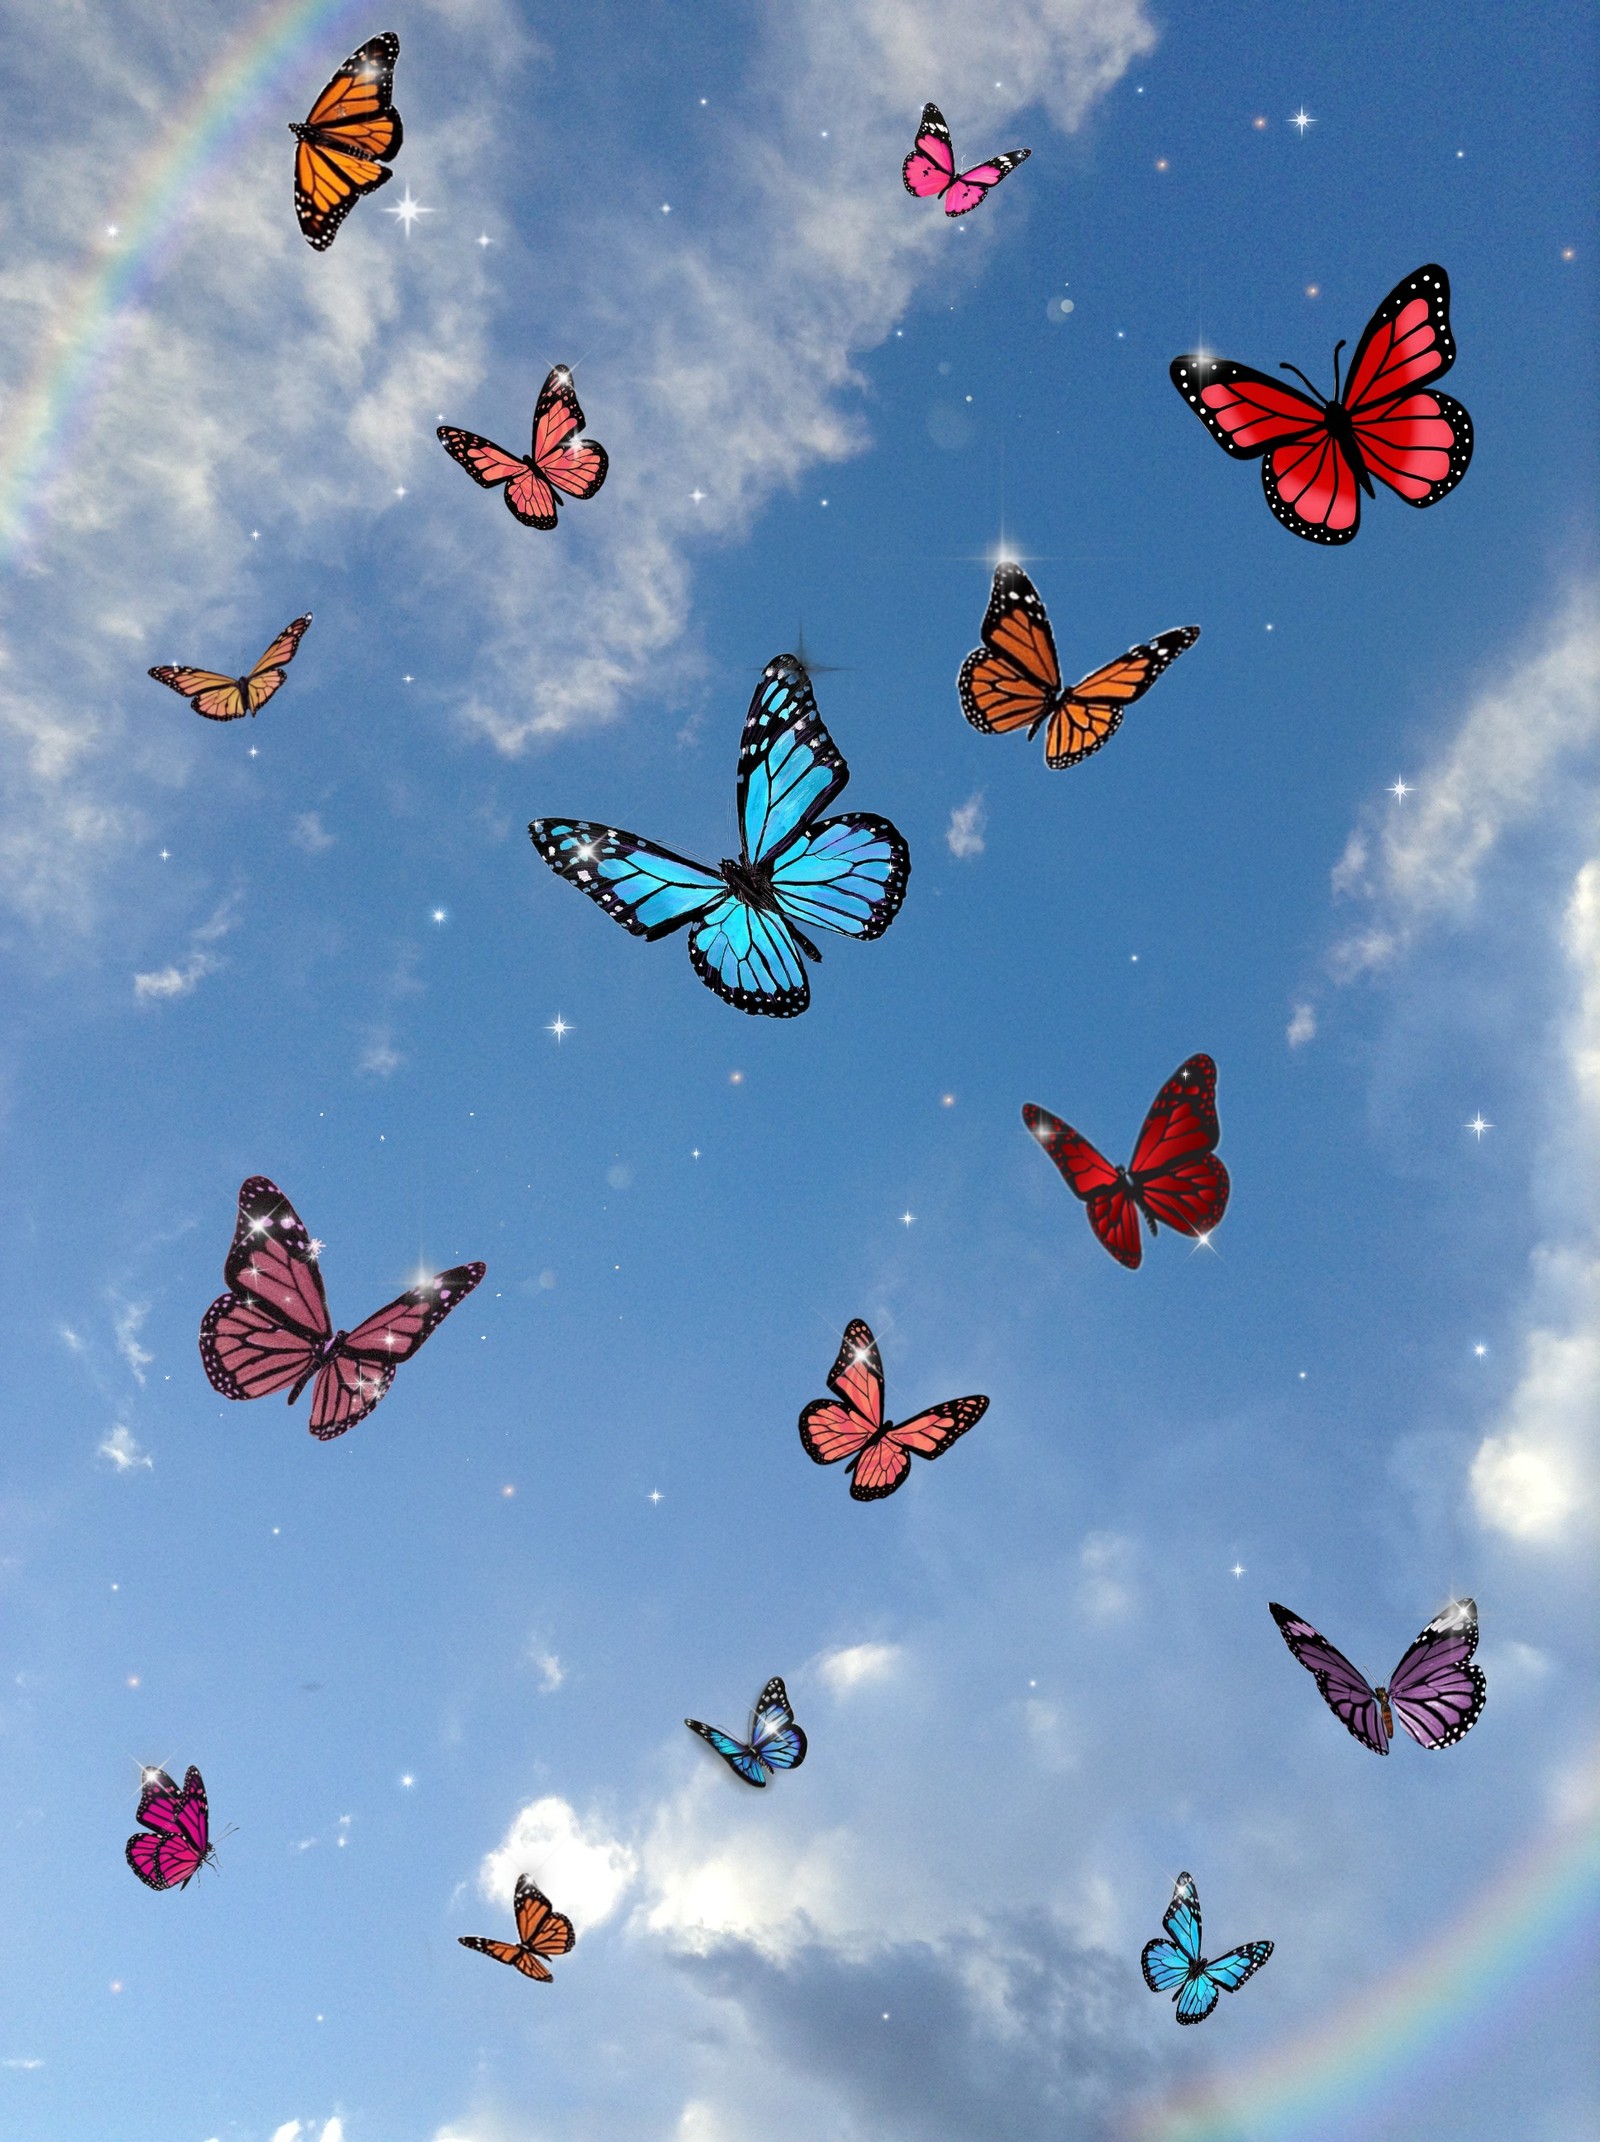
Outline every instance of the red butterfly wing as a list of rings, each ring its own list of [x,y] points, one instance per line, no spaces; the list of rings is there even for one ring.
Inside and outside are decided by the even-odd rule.
[[[1139,1215],[1124,1173],[1111,1164],[1087,1139],[1049,1112],[1029,1103],[1021,1110],[1026,1127],[1044,1149],[1075,1194],[1085,1202],[1088,1219],[1098,1239],[1114,1258],[1129,1269],[1137,1269],[1142,1259]]]
[[[955,175],[953,147],[948,128],[937,106],[925,103],[913,149],[904,160],[902,169],[903,181],[908,191],[919,198],[937,197],[948,189]]]
[[[882,1428],[884,1387],[881,1360],[871,1329],[858,1319],[847,1325],[838,1356],[827,1381],[836,1399],[811,1401],[800,1415],[799,1432],[803,1447],[817,1464],[829,1464],[857,1456]]]
[[[578,438],[585,420],[566,367],[556,366],[547,377],[535,406],[531,463],[546,483],[579,500],[587,500],[600,488],[608,471],[608,455],[597,441]]]
[[[1324,543],[1343,543],[1354,537],[1359,519],[1359,480],[1351,463],[1334,438],[1322,406],[1301,390],[1237,362],[1189,355],[1174,360],[1169,371],[1174,384],[1220,445],[1236,459],[1263,458],[1263,489],[1274,516],[1299,536]]]
[[[1270,509],[1281,523],[1303,539],[1333,545],[1352,540],[1359,526],[1361,482],[1351,460],[1327,428],[1314,435],[1271,448],[1262,464],[1262,485]]]
[[[1342,397],[1368,471],[1419,509],[1447,494],[1464,477],[1474,445],[1471,420],[1465,408],[1448,396],[1423,390],[1452,367],[1456,352],[1449,319],[1449,280],[1442,267],[1428,263],[1396,285],[1376,311],[1356,350]]]
[[[1207,1232],[1219,1222],[1226,1208],[1230,1188],[1226,1169],[1213,1155],[1221,1133],[1215,1103],[1217,1068],[1209,1055],[1197,1054],[1186,1061],[1161,1089],[1145,1120],[1128,1171],[1136,1199],[1151,1218],[1189,1235]]]
[[[388,1390],[399,1364],[411,1358],[447,1315],[481,1282],[487,1267],[480,1262],[449,1269],[391,1302],[342,1339],[336,1352],[317,1375],[308,1429],[320,1439],[332,1439],[369,1414]]]

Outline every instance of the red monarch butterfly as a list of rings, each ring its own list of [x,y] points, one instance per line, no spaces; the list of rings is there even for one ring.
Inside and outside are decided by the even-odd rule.
[[[1298,367],[1282,364],[1309,388],[1309,395],[1240,363],[1192,353],[1172,360],[1171,381],[1220,445],[1235,458],[1261,458],[1263,487],[1269,507],[1283,525],[1305,540],[1331,545],[1348,543],[1358,531],[1361,492],[1374,497],[1373,476],[1411,505],[1423,509],[1452,491],[1466,473],[1473,447],[1472,420],[1463,405],[1428,386],[1451,368],[1456,352],[1449,320],[1449,280],[1442,266],[1425,264],[1387,295],[1362,335],[1341,390],[1338,368],[1343,339],[1335,346],[1334,394],[1325,400]]]
[[[287,625],[248,672],[236,678],[202,669],[178,665],[163,665],[151,668],[147,674],[190,700],[196,712],[211,720],[228,721],[255,714],[273,697],[286,680],[287,668],[313,618],[308,612]]]
[[[1048,721],[1044,758],[1051,769],[1064,769],[1079,763],[1115,735],[1125,711],[1200,634],[1197,625],[1169,631],[1135,647],[1065,690],[1048,614],[1029,577],[1015,564],[1003,563],[995,570],[989,607],[980,632],[984,645],[966,656],[957,681],[961,704],[968,723],[987,733],[1002,733],[1026,726],[1030,738]]]
[[[567,367],[558,365],[549,372],[535,406],[530,457],[516,457],[484,436],[443,425],[436,434],[449,453],[485,489],[505,484],[505,504],[523,525],[549,530],[557,526],[557,490],[582,501],[592,497],[604,482],[608,468],[606,449],[596,441],[579,437],[585,422]]]
[[[1141,1213],[1154,1236],[1158,1222],[1190,1236],[1207,1235],[1222,1219],[1229,1198],[1229,1176],[1214,1151],[1221,1135],[1215,1104],[1217,1068],[1210,1056],[1200,1053],[1187,1060],[1162,1087],[1147,1115],[1128,1166],[1114,1167],[1085,1137],[1048,1112],[1030,1103],[1022,1108],[1023,1121],[1085,1207],[1094,1234],[1115,1259],[1129,1269],[1137,1269],[1142,1260]]]
[[[387,167],[402,144],[403,130],[399,115],[391,107],[393,70],[400,50],[398,35],[389,31],[371,39],[349,55],[315,101],[304,123],[292,123],[289,130],[297,137],[294,195],[300,227],[309,244],[318,251],[329,248],[344,218],[360,197],[380,189],[393,175]]]
[[[524,1873],[517,1880],[513,1906],[520,1940],[515,1944],[486,1937],[458,1937],[460,1944],[516,1969],[523,1975],[536,1981],[551,1982],[554,1977],[541,1958],[568,1954],[573,1946],[575,1937],[571,1920],[555,1911],[547,1898]]]

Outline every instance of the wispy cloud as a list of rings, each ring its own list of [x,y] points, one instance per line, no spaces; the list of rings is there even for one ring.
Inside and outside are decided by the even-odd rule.
[[[98,1447],[98,1454],[111,1462],[120,1474],[136,1469],[152,1469],[153,1461],[124,1424],[117,1423]]]
[[[856,1688],[892,1676],[902,1655],[900,1646],[884,1642],[864,1642],[824,1653],[816,1662],[816,1672],[835,1695],[844,1694]]]
[[[141,1386],[146,1382],[145,1372],[156,1357],[138,1343],[138,1335],[149,1313],[150,1304],[113,1300],[113,1332],[117,1351]]]
[[[318,812],[311,811],[298,815],[291,828],[289,837],[292,843],[308,855],[324,852],[335,844],[335,836],[327,831]]]
[[[363,1075],[387,1079],[402,1066],[405,1060],[404,1054],[395,1048],[391,1030],[386,1027],[372,1029],[358,1059],[357,1069]]]
[[[203,978],[217,970],[221,962],[212,948],[226,936],[234,925],[234,902],[230,900],[218,907],[209,920],[191,932],[189,954],[181,961],[153,971],[136,973],[134,977],[135,998],[142,1004],[156,1003],[191,994]]]
[[[1308,1043],[1315,1037],[1317,1026],[1315,1010],[1309,1003],[1302,1002],[1295,1005],[1286,1029],[1286,1039],[1289,1047],[1298,1048]]]
[[[953,808],[946,833],[947,846],[954,857],[962,860],[985,852],[986,813],[981,792],[977,792],[966,803]]]

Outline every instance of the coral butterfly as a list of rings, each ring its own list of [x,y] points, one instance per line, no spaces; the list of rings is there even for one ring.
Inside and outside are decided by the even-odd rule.
[[[128,1839],[125,1849],[126,1861],[140,1880],[156,1891],[185,1886],[202,1865],[214,1859],[209,1841],[208,1804],[200,1771],[190,1765],[181,1790],[162,1768],[150,1767],[142,1773],[142,1791],[135,1815],[142,1831]]]
[[[924,106],[915,144],[903,161],[902,174],[906,189],[918,198],[941,197],[947,216],[961,216],[974,209],[1009,172],[1032,154],[1028,149],[1006,152],[960,174],[956,172],[952,140],[946,123],[936,104],[928,103]]]
[[[246,674],[236,678],[198,668],[176,665],[153,666],[147,674],[187,698],[197,713],[216,721],[228,721],[255,714],[273,697],[286,680],[287,668],[312,620],[311,612],[290,621]]]
[[[529,458],[523,460],[481,435],[442,425],[436,433],[448,452],[485,489],[505,484],[504,501],[512,514],[525,525],[548,530],[558,525],[557,490],[581,501],[591,498],[604,482],[609,464],[605,448],[596,441],[579,437],[585,422],[567,367],[557,365],[550,371],[537,398]]]
[[[199,1343],[202,1362],[212,1386],[227,1399],[255,1399],[290,1386],[288,1403],[293,1404],[314,1378],[309,1431],[321,1440],[333,1439],[370,1413],[389,1389],[399,1364],[411,1358],[445,1317],[485,1276],[481,1261],[452,1268],[402,1294],[350,1332],[332,1329],[315,1243],[287,1198],[269,1179],[252,1176],[241,1185],[236,1232],[225,1263],[226,1292],[210,1305],[201,1323]]]
[[[974,1395],[948,1401],[897,1425],[884,1417],[885,1384],[880,1354],[871,1329],[858,1318],[846,1326],[839,1354],[827,1380],[835,1398],[810,1402],[799,1416],[799,1436],[808,1455],[821,1466],[850,1459],[850,1496],[863,1502],[894,1494],[909,1473],[912,1454],[931,1460],[939,1457],[981,1418],[989,1404],[988,1396]]]
[[[297,141],[295,164],[295,206],[303,236],[319,252],[330,246],[344,218],[358,199],[383,187],[394,174],[387,168],[401,145],[404,134],[400,117],[391,107],[393,71],[400,49],[398,36],[389,31],[371,39],[349,55],[315,101],[304,122],[289,126]]]
[[[1024,1122],[1085,1206],[1092,1229],[1107,1251],[1127,1268],[1136,1269],[1143,1258],[1139,1219],[1142,1212],[1153,1236],[1159,1222],[1190,1236],[1208,1235],[1224,1216],[1230,1188],[1227,1170],[1213,1154],[1221,1134],[1215,1104],[1217,1069],[1211,1057],[1200,1053],[1187,1060],[1163,1086],[1149,1110],[1128,1166],[1115,1168],[1085,1137],[1048,1112],[1030,1103],[1021,1109]]]
[[[1196,1887],[1190,1874],[1181,1872],[1163,1922],[1167,1938],[1156,1937],[1146,1944],[1140,1960],[1146,1983],[1153,1992],[1174,1992],[1178,2024],[1195,2025],[1206,2019],[1216,2007],[1221,1991],[1235,1991],[1269,1959],[1275,1945],[1270,1940],[1252,1941],[1208,1962],[1201,1955],[1202,1922]]]
[[[749,1742],[742,1742],[724,1731],[692,1719],[684,1719],[685,1726],[708,1742],[738,1776],[753,1787],[765,1787],[770,1773],[798,1768],[806,1757],[807,1737],[795,1722],[783,1679],[774,1675],[766,1684],[755,1702]]]
[[[705,985],[743,1012],[781,1017],[798,1016],[809,1004],[810,986],[802,954],[819,963],[822,955],[804,930],[825,929],[865,940],[882,936],[900,909],[910,871],[910,854],[901,833],[887,820],[867,812],[818,817],[848,784],[849,769],[822,723],[805,669],[794,656],[782,655],[768,663],[747,712],[736,777],[741,854],[713,869],[622,830],[584,821],[541,819],[530,823],[530,836],[542,859],[630,932],[653,941],[688,925],[690,962]]]
[[[1397,1665],[1387,1687],[1373,1688],[1349,1661],[1308,1623],[1283,1606],[1270,1602],[1270,1610],[1293,1655],[1315,1676],[1322,1697],[1354,1738],[1379,1755],[1387,1754],[1396,1716],[1422,1748],[1434,1750],[1454,1745],[1474,1726],[1486,1702],[1486,1682],[1482,1669],[1471,1663],[1478,1641],[1476,1602],[1466,1597],[1454,1602],[1422,1630]]]
[[[1372,498],[1374,476],[1415,508],[1427,507],[1454,489],[1466,472],[1474,445],[1471,419],[1462,405],[1428,385],[1450,369],[1456,354],[1449,319],[1449,280],[1442,266],[1428,263],[1403,280],[1386,296],[1361,337],[1341,390],[1338,367],[1343,340],[1334,347],[1334,393],[1326,400],[1296,366],[1279,365],[1304,381],[1310,395],[1242,364],[1198,354],[1181,355],[1170,366],[1172,382],[1221,446],[1237,459],[1261,458],[1265,497],[1276,518],[1300,538],[1330,546],[1350,541],[1358,530],[1361,492]]]
[[[568,1954],[574,1945],[574,1930],[570,1919],[554,1911],[550,1901],[524,1873],[517,1880],[514,1897],[514,1911],[520,1940],[515,1944],[486,1937],[458,1937],[460,1944],[518,1970],[524,1976],[537,1981],[551,1982],[553,1975],[541,1958]]]
[[[990,734],[1026,727],[1030,740],[1048,720],[1044,760],[1054,770],[1078,764],[1116,734],[1124,712],[1199,635],[1199,626],[1174,629],[1135,647],[1065,690],[1048,614],[1030,578],[1015,564],[1003,563],[995,569],[990,601],[980,634],[984,644],[966,657],[957,680],[961,706],[969,724]]]

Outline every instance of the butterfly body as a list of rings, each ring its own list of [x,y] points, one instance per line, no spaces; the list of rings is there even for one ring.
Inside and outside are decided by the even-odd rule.
[[[610,462],[600,442],[580,436],[585,422],[568,367],[557,365],[548,374],[536,402],[529,456],[517,457],[481,435],[441,424],[436,435],[451,455],[483,489],[504,486],[503,496],[508,509],[521,524],[550,531],[558,522],[557,493],[583,501],[593,496],[604,482]]]
[[[458,1937],[459,1944],[518,1970],[522,1975],[537,1982],[551,1983],[553,1975],[542,1959],[569,1953],[575,1940],[571,1919],[554,1911],[549,1898],[524,1874],[519,1876],[514,1893],[514,1911],[520,1940],[514,1944],[486,1937]]]
[[[292,620],[269,645],[252,669],[238,678],[184,665],[162,665],[150,668],[148,675],[189,700],[196,712],[211,720],[227,721],[257,714],[286,681],[287,669],[312,621],[311,612]]]
[[[1269,1608],[1292,1654],[1314,1676],[1323,1699],[1352,1736],[1373,1752],[1385,1756],[1395,1733],[1396,1716],[1419,1745],[1429,1752],[1455,1745],[1475,1724],[1486,1703],[1486,1682],[1482,1670],[1472,1662],[1479,1636],[1475,1602],[1469,1598],[1455,1601],[1425,1627],[1401,1659],[1387,1685],[1372,1687],[1358,1669],[1307,1621],[1275,1602]]]
[[[1050,620],[1034,585],[1021,568],[1007,561],[996,568],[981,636],[984,644],[966,657],[957,680],[963,713],[971,725],[986,733],[1004,733],[1023,727],[1031,740],[1047,723],[1046,764],[1055,771],[1073,766],[1096,751],[1116,733],[1126,710],[1200,634],[1195,625],[1166,632],[1133,648],[1071,686],[1064,685]]]
[[[1334,393],[1325,399],[1295,366],[1279,366],[1300,378],[1308,392],[1242,364],[1193,353],[1174,359],[1169,372],[1175,386],[1224,450],[1237,459],[1261,459],[1264,494],[1275,517],[1295,535],[1324,545],[1352,541],[1359,526],[1361,493],[1375,497],[1374,477],[1410,505],[1423,509],[1454,490],[1470,464],[1474,433],[1467,409],[1431,384],[1449,370],[1457,354],[1449,320],[1449,280],[1442,267],[1429,263],[1406,278],[1385,298],[1363,333],[1341,386],[1338,367],[1343,341],[1336,346]]]
[[[912,1455],[936,1459],[983,1416],[990,1400],[977,1394],[949,1401],[898,1424],[884,1414],[885,1387],[881,1358],[871,1329],[858,1318],[847,1325],[836,1362],[827,1379],[833,1398],[811,1401],[800,1414],[799,1433],[804,1449],[821,1466],[849,1459],[851,1497],[861,1502],[882,1499],[895,1492],[909,1475]]]
[[[742,852],[712,868],[624,830],[587,821],[542,819],[530,823],[530,836],[541,858],[632,934],[654,940],[687,928],[690,961],[703,983],[740,1011],[780,1018],[804,1012],[811,994],[804,961],[822,959],[812,932],[823,929],[866,940],[883,935],[902,904],[910,869],[909,849],[895,826],[872,813],[820,815],[848,783],[848,768],[822,722],[805,669],[793,656],[781,655],[767,665],[746,717],[735,783]]]
[[[268,1178],[252,1177],[241,1186],[235,1236],[225,1263],[226,1292],[210,1305],[201,1323],[199,1346],[203,1365],[214,1390],[235,1401],[261,1397],[288,1387],[288,1404],[294,1404],[309,1384],[314,1388],[308,1429],[320,1440],[331,1440],[368,1415],[389,1389],[399,1366],[417,1352],[434,1329],[480,1282],[487,1268],[480,1262],[452,1268],[409,1290],[351,1330],[333,1328],[314,1244],[287,1197]]]
[[[1235,1991],[1269,1959],[1275,1945],[1269,1940],[1246,1943],[1213,1960],[1204,1959],[1201,1952],[1202,1924],[1197,1892],[1192,1876],[1185,1872],[1178,1876],[1171,1901],[1163,1921],[1166,1935],[1147,1942],[1141,1957],[1141,1969],[1151,1991],[1173,1993],[1177,2022],[1194,2026],[1207,2018],[1215,2008],[1222,1991]]]
[[[141,1881],[156,1891],[185,1887],[201,1865],[214,1861],[209,1839],[208,1803],[200,1771],[190,1765],[181,1788],[158,1766],[144,1771],[136,1817],[142,1831],[128,1839],[125,1850],[126,1861]]]
[[[906,190],[917,198],[940,198],[947,216],[957,217],[972,211],[1009,172],[1032,154],[1028,149],[1005,152],[963,173],[956,170],[952,139],[939,107],[929,102],[924,106],[913,148],[903,161],[902,174]]]
[[[1142,1262],[1141,1218],[1154,1237],[1160,1223],[1192,1237],[1207,1237],[1224,1216],[1231,1188],[1226,1168],[1214,1154],[1221,1132],[1215,1106],[1217,1070],[1211,1057],[1200,1053],[1187,1060],[1163,1086],[1145,1119],[1129,1165],[1113,1165],[1081,1133],[1035,1104],[1023,1104],[1023,1121],[1085,1208],[1093,1232],[1110,1254],[1129,1270]]]
[[[294,198],[299,225],[310,246],[320,251],[328,249],[345,217],[359,199],[387,184],[393,173],[387,166],[403,142],[403,126],[391,103],[393,71],[400,50],[397,35],[382,32],[349,55],[315,101],[305,121],[289,125],[296,142]]]
[[[754,1787],[764,1787],[775,1772],[798,1768],[804,1761],[808,1744],[803,1730],[796,1724],[782,1677],[774,1676],[764,1687],[754,1704],[750,1739],[744,1743],[723,1730],[689,1718],[684,1725],[709,1743],[743,1781]]]

